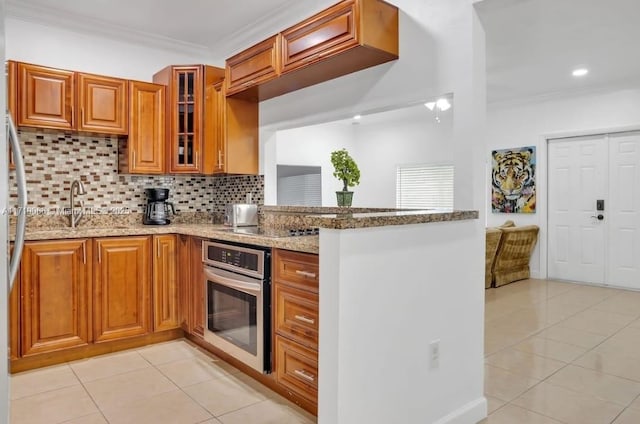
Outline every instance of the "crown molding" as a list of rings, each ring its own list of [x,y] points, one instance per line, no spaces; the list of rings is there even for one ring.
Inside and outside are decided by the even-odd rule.
[[[237,30],[227,35],[218,41],[215,46],[212,46],[211,52],[216,59],[225,59],[251,46],[264,39],[276,34],[289,27],[307,18],[324,9],[336,0],[321,0],[311,1],[289,0],[265,15],[258,21]]]
[[[207,46],[191,43],[137,30],[127,27],[84,16],[70,12],[63,11],[53,8],[25,4],[17,0],[7,0],[6,5],[6,17],[55,28],[59,28],[84,34],[97,35],[112,39],[133,43],[163,50],[194,54],[200,56],[211,57],[211,49]]]
[[[640,80],[636,79],[629,79],[613,83],[589,87],[570,89],[559,90],[543,93],[523,96],[521,97],[501,99],[487,102],[487,107],[491,108],[500,109],[517,106],[521,106],[530,104],[591,95],[608,93],[625,90],[637,90]]]

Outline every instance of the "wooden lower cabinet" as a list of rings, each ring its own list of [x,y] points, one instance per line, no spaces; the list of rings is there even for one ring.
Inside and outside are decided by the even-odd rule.
[[[22,300],[20,315],[21,341],[21,356],[27,356],[89,344],[91,340],[90,317],[91,281],[91,260],[90,239],[32,242],[25,243],[22,260],[20,291]]]
[[[204,322],[205,318],[204,305],[204,279],[202,259],[202,239],[181,234],[178,238],[178,251],[179,273],[180,277],[178,295],[180,306],[180,325],[184,331],[200,338],[204,338]]]
[[[178,294],[177,249],[177,239],[175,235],[154,235],[153,240],[153,312],[154,320],[153,331],[160,331],[167,330],[179,327]]]
[[[190,264],[190,249],[191,237],[186,235],[177,235],[177,259],[178,281],[178,288],[179,318],[179,322],[180,326],[185,332],[190,333],[190,312],[191,308],[190,295],[190,277],[191,273]]]
[[[202,256],[202,239],[192,236],[190,244],[190,265],[191,273],[190,280],[191,294],[190,298],[191,306],[191,332],[200,337],[204,337],[205,315],[205,302],[204,279]]]
[[[151,237],[125,237],[99,238],[94,240],[94,265],[95,269],[94,284],[94,304],[93,308],[94,342],[100,342],[146,334],[150,331],[151,315],[151,276],[152,272],[150,259],[151,245]]]
[[[295,342],[290,341],[286,338],[276,335],[276,345],[275,349],[276,363],[276,378],[278,383],[309,401],[317,404],[318,388],[318,355],[317,351],[308,349]]]
[[[318,385],[319,297],[318,293],[319,269],[318,255],[277,249],[273,251],[273,292],[275,356],[275,375],[277,383],[297,396],[317,407]]]
[[[8,306],[9,308],[9,358],[12,360],[16,359],[20,357],[20,317],[21,295],[20,291],[21,269],[19,269],[10,291]],[[13,250],[13,245],[11,245],[11,253]]]

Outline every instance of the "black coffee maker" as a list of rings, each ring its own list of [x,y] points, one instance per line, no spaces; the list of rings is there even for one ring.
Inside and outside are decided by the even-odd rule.
[[[169,189],[163,188],[150,188],[145,190],[147,198],[147,202],[143,219],[143,224],[148,225],[165,225],[170,224],[169,213],[172,212],[175,216],[176,212],[173,203],[167,201],[169,193]]]

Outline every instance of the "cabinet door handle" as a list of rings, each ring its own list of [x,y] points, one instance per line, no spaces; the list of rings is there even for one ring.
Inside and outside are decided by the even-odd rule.
[[[98,248],[98,263],[101,263],[101,249],[99,245]]]
[[[315,320],[302,315],[295,315],[294,318],[299,321],[301,321],[310,324],[315,324]]]
[[[195,160],[194,165],[197,167],[199,167],[198,154],[200,152],[196,151],[195,154]]]
[[[222,169],[223,166],[222,161],[222,150],[219,150],[218,153],[218,168],[221,169]]]
[[[160,250],[161,252],[160,245],[160,238],[156,238],[157,257],[160,258]]]
[[[304,370],[299,369],[295,369],[297,370],[294,370],[294,373],[300,377],[310,382],[314,382],[315,380],[315,376],[309,373]]]
[[[80,110],[81,116],[81,120],[80,122],[82,127],[85,123],[84,110],[84,108],[82,108]]]
[[[300,270],[296,270],[295,273],[302,276],[307,277],[314,279],[317,277],[316,273]]]
[[[86,241],[82,243],[83,259],[83,264],[87,265],[86,264]]]
[[[70,123],[71,128],[74,128],[74,119],[75,113],[73,105],[71,107],[71,125]]]
[[[132,166],[135,166],[136,164],[136,153],[135,149],[132,149],[132,155],[133,157],[132,162]]]
[[[243,88],[244,87],[251,85],[255,83],[255,79],[248,81],[242,84]]]

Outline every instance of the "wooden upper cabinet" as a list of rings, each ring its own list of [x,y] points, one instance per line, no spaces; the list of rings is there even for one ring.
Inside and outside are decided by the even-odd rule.
[[[349,0],[340,3],[282,32],[282,73],[287,72],[341,52],[358,45],[358,35],[357,31],[358,21],[358,11],[355,0]]]
[[[177,240],[176,235],[155,235],[153,238],[153,297],[154,331],[158,331],[167,330],[180,327],[179,317],[177,257]]]
[[[398,16],[398,8],[381,0],[344,0],[283,31],[279,34],[227,60],[227,80],[228,96],[265,100],[370,67],[397,59],[399,55]],[[266,69],[268,55],[265,48],[274,42],[272,50],[279,56],[270,62],[276,69],[264,78],[255,78],[254,74]]]
[[[74,72],[33,65],[18,63],[18,113],[17,126],[26,126],[65,129],[75,129],[74,117],[75,107],[74,82]]]
[[[166,148],[165,104],[166,89],[164,85],[133,81],[129,81],[129,101],[131,114],[127,141],[124,146],[124,151],[120,151],[119,169],[121,173],[142,174],[161,174],[165,172],[166,166],[165,152]]]
[[[94,341],[99,342],[146,334],[150,331],[151,311],[151,237],[112,237],[110,238],[99,238],[94,240],[94,296],[93,315]]]
[[[275,78],[279,75],[279,35],[276,35],[237,54],[226,61],[226,72],[225,77],[227,94],[230,95],[243,91]]]
[[[128,128],[128,119],[129,115],[127,98],[128,90],[127,80],[102,76],[78,73],[77,78],[79,112],[77,130],[82,131],[117,134],[127,134]]]
[[[17,62],[13,61],[7,61],[6,66],[7,90],[7,108],[15,124],[17,125]],[[9,169],[14,169],[15,167],[12,150],[9,148]]]
[[[78,346],[87,345],[91,340],[89,306],[91,302],[91,260],[90,241],[84,239],[58,241],[26,242],[22,258],[21,281],[22,308],[21,314],[21,336],[22,356],[28,356]]]
[[[205,86],[221,81],[224,77],[224,69],[203,65],[190,65],[188,66],[171,66],[164,69],[154,75],[153,79],[155,83],[164,84],[168,87],[166,116],[168,121],[167,126],[167,172],[175,174],[205,174],[205,164],[211,161],[209,155],[213,154],[209,141],[205,139],[204,125],[210,114],[204,108],[204,94]]]
[[[209,156],[211,160],[205,163],[207,174],[252,174],[257,175],[259,171],[258,156],[259,144],[258,140],[259,126],[258,116],[259,112],[259,103],[255,100],[225,97],[225,85],[222,82],[206,87],[205,95],[207,110],[210,114],[205,123],[205,129],[213,154]]]

